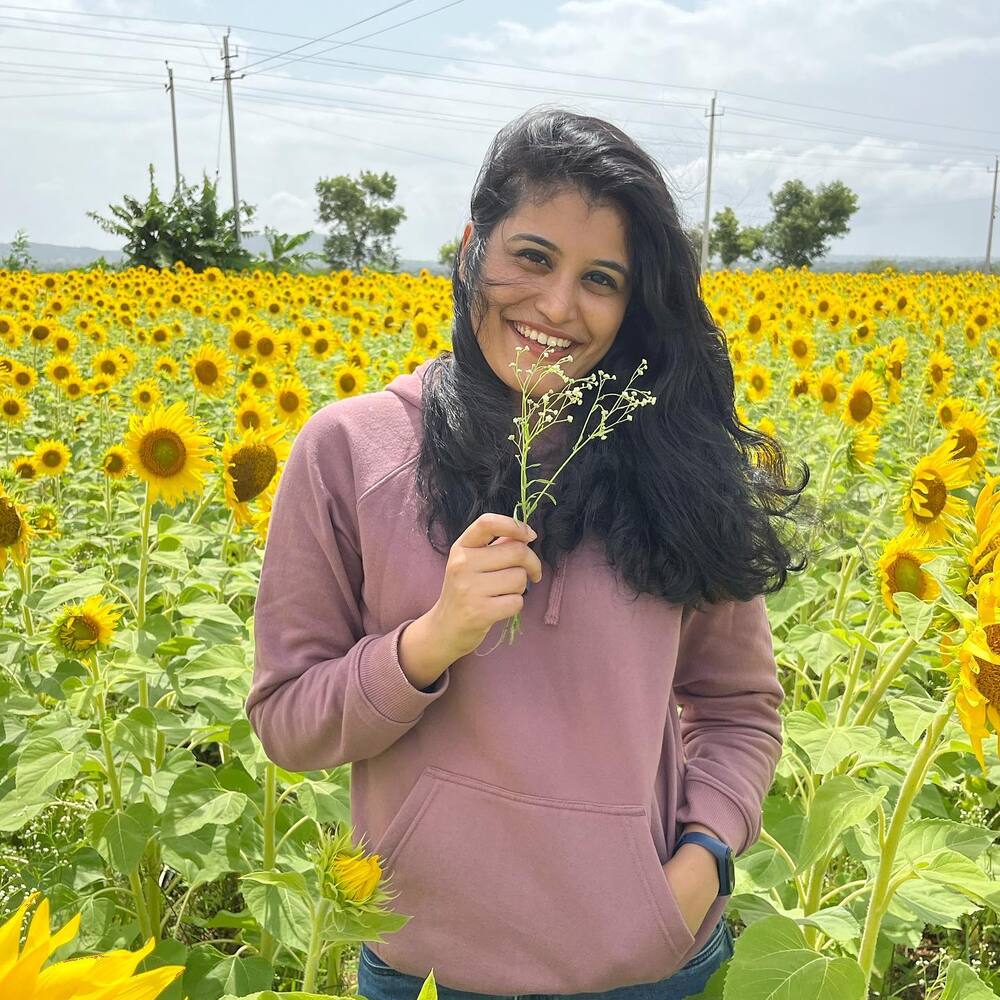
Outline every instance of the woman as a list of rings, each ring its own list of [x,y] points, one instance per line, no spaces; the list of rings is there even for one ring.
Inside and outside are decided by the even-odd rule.
[[[454,269],[454,349],[394,380],[385,391],[340,400],[314,413],[295,440],[273,507],[255,612],[256,660],[247,713],[271,760],[290,770],[316,770],[351,762],[351,821],[387,871],[404,926],[361,951],[359,993],[374,1000],[414,998],[431,968],[443,998],[596,994],[616,1000],[671,1000],[696,993],[733,950],[723,913],[731,891],[731,859],[758,839],[762,805],[782,749],[779,684],[764,600],[795,568],[770,519],[787,515],[802,488],[786,486],[782,452],[773,440],[740,424],[734,413],[734,379],[725,343],[699,296],[697,261],[655,163],[614,125],[557,109],[525,114],[498,133],[481,169]],[[572,342],[563,371],[576,378],[600,368],[624,382],[648,359],[647,389],[658,398],[602,440],[590,442],[566,466],[530,530],[510,516],[520,496],[520,466],[509,438],[521,408],[527,345],[535,330]],[[591,402],[586,391],[576,421],[547,427],[530,455],[548,475],[567,456]],[[520,611],[517,641],[476,656],[489,629]],[[534,398],[563,383],[547,378],[528,387]]]

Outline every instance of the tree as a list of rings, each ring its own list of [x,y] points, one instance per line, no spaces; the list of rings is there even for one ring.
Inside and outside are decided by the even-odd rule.
[[[28,249],[29,243],[26,231],[18,229],[15,234],[7,256],[0,259],[0,270],[12,271],[25,270],[31,270],[37,268],[37,262],[31,255]]]
[[[322,259],[321,255],[313,251],[293,252],[310,238],[313,232],[307,231],[293,235],[281,233],[265,225],[264,233],[270,257],[261,255],[255,263],[260,267],[275,273],[282,271],[293,271],[300,272],[308,269],[313,262]]]
[[[732,208],[727,205],[722,211],[716,212],[713,218],[713,225],[709,235],[709,243],[710,255],[718,254],[723,267],[728,268],[743,255],[739,224],[738,220]]]
[[[123,196],[123,205],[109,205],[111,219],[92,212],[86,213],[107,232],[125,239],[124,252],[127,266],[143,265],[158,269],[167,268],[181,260],[194,271],[200,272],[212,266],[222,269],[237,269],[249,266],[254,257],[238,243],[234,230],[235,208],[219,212],[216,185],[204,175],[200,192],[182,179],[174,195],[167,202],[161,198],[154,180],[154,167],[149,165],[150,191],[145,202],[128,195]],[[240,202],[241,223],[252,221],[255,207]],[[244,229],[244,236],[255,234]]]
[[[454,266],[455,257],[458,252],[460,245],[460,238],[457,238],[444,244],[439,248],[438,255],[438,262],[451,268]]]
[[[814,260],[825,255],[829,249],[829,240],[849,232],[848,220],[858,207],[858,196],[839,180],[827,185],[819,185],[814,194],[800,179],[787,180],[780,190],[769,195],[775,216],[763,229],[763,246],[778,265],[785,267],[809,266]]]
[[[315,186],[319,201],[318,216],[321,223],[332,227],[324,242],[324,255],[331,268],[359,271],[366,266],[374,270],[395,271],[399,265],[398,255],[390,242],[399,224],[407,215],[402,207],[389,205],[396,192],[396,178],[386,172],[380,175],[363,169],[356,181],[345,175],[320,179]]]

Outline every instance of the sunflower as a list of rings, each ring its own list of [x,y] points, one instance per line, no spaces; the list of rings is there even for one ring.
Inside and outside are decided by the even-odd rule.
[[[165,378],[172,380],[176,379],[179,371],[179,366],[177,361],[169,354],[161,354],[154,363],[154,369],[157,374]]]
[[[29,998],[70,1000],[82,996],[89,1000],[115,1000],[126,997],[130,1000],[154,1000],[185,970],[183,965],[165,965],[134,975],[136,967],[153,951],[156,942],[152,936],[139,951],[118,950],[56,962],[42,968],[53,953],[77,936],[82,916],[79,912],[54,934],[50,934],[50,915],[48,899],[42,897],[32,916],[23,949],[20,945],[23,921],[28,908],[40,895],[34,891],[23,900],[17,910],[0,928],[0,995]]]
[[[922,544],[938,545],[959,527],[958,520],[967,512],[968,504],[963,498],[951,495],[951,491],[969,484],[968,470],[970,462],[952,457],[940,447],[919,461],[913,471],[910,485],[904,497],[900,508],[907,526],[915,533],[920,535]]]
[[[771,373],[765,365],[754,364],[750,366],[746,379],[746,395],[749,401],[760,403],[769,397],[771,390]]]
[[[54,505],[47,503],[41,503],[32,507],[29,513],[29,523],[37,535],[55,538],[60,538],[58,511]]]
[[[14,389],[23,395],[26,395],[34,389],[38,380],[37,372],[31,367],[17,363],[10,375],[10,383]]]
[[[318,333],[308,339],[309,351],[314,358],[321,359],[326,358],[337,346],[335,341],[330,337],[325,334]]]
[[[866,467],[873,465],[879,442],[878,434],[860,428],[852,436],[848,447],[847,458],[848,467],[856,472],[861,471]]]
[[[988,726],[992,726],[1000,750],[1000,618],[997,611],[1000,606],[1000,580],[993,572],[983,576],[978,583],[976,598],[978,622],[957,651],[959,666],[959,685],[956,697],[956,708],[961,723],[968,735],[983,773],[988,773],[982,747],[983,739],[989,735]]]
[[[272,391],[275,377],[273,371],[268,365],[256,363],[247,371],[246,380],[250,385],[252,389],[258,393]]]
[[[842,379],[840,374],[834,367],[828,366],[819,371],[815,392],[825,413],[829,416],[834,416],[838,410],[842,395]]]
[[[970,584],[976,584],[984,574],[993,572],[997,550],[1000,549],[1000,514],[997,509],[1000,504],[1000,476],[987,475],[986,480],[978,495],[974,508],[975,537],[969,544],[966,559],[969,569]]]
[[[924,602],[934,602],[940,595],[940,586],[934,578],[921,567],[935,557],[921,548],[919,536],[905,529],[897,537],[888,541],[878,562],[878,574],[882,597],[892,615],[900,615],[894,597],[900,591],[908,592]]]
[[[34,456],[26,455],[14,459],[11,464],[11,468],[15,476],[26,481],[30,481],[38,478],[40,473],[38,463]]]
[[[793,361],[801,369],[811,368],[816,356],[816,351],[814,339],[808,332],[802,331],[789,337],[787,343],[788,350]]]
[[[248,392],[237,408],[235,415],[235,422],[238,434],[253,429],[268,429],[273,423],[269,410],[258,395],[253,392]]]
[[[161,402],[162,392],[153,378],[146,378],[137,383],[132,392],[131,399],[134,406],[142,412],[147,412],[152,406]]]
[[[107,348],[95,353],[92,359],[92,368],[95,376],[102,376],[112,381],[116,380],[124,374],[125,366],[119,353],[116,348]]]
[[[302,425],[308,417],[311,405],[311,398],[308,390],[301,380],[294,376],[287,376],[274,387],[274,407],[279,419],[295,429]]]
[[[248,504],[265,491],[277,474],[279,466],[288,456],[291,445],[284,437],[285,427],[276,427],[266,430],[251,429],[245,432],[233,443],[227,435],[222,450],[222,474],[227,504],[234,513],[236,523],[240,525],[252,524],[252,516]]]
[[[193,383],[202,394],[216,399],[225,395],[232,381],[231,371],[232,363],[230,359],[223,351],[211,344],[205,343],[187,357]]]
[[[52,383],[60,385],[70,378],[79,375],[77,367],[72,361],[60,356],[55,356],[45,366],[46,375]]]
[[[197,494],[204,489],[204,474],[210,470],[212,464],[206,457],[213,450],[210,437],[199,432],[199,426],[187,412],[181,400],[166,408],[157,405],[147,415],[131,415],[124,443],[128,451],[131,466],[140,479],[147,483],[151,502],[159,498],[169,505],[174,505],[188,493]]]
[[[927,384],[930,388],[932,396],[936,398],[947,395],[950,383],[954,375],[954,361],[947,353],[938,350],[931,353],[926,366],[925,373]]]
[[[258,332],[253,344],[253,355],[260,364],[272,364],[280,359],[278,337],[267,327],[262,327]]]
[[[970,464],[969,479],[978,479],[985,468],[985,456],[994,450],[994,443],[987,434],[987,416],[971,410],[965,410],[954,419],[946,444],[955,458],[968,460]]]
[[[367,383],[366,370],[349,362],[338,366],[333,371],[332,376],[334,389],[339,399],[363,393]]]
[[[20,424],[27,418],[30,408],[28,401],[18,394],[10,391],[0,392],[0,420],[9,425]]]
[[[937,405],[937,418],[941,426],[946,429],[950,429],[959,415],[965,410],[966,405],[961,397],[953,396],[948,396],[940,400]]]
[[[6,569],[8,558],[12,558],[17,565],[24,566],[27,560],[29,543],[34,533],[23,509],[13,498],[9,497],[0,484],[0,574]]]
[[[841,420],[850,427],[866,427],[870,429],[880,425],[888,409],[884,389],[877,376],[869,370],[859,372],[846,391],[844,407],[841,413]]]
[[[113,445],[105,451],[102,461],[102,470],[109,479],[122,479],[130,473],[129,456],[127,449],[119,445]]]
[[[39,467],[40,474],[44,476],[58,476],[67,468],[70,458],[70,449],[63,443],[53,438],[39,442],[34,451],[34,457]]]
[[[98,594],[87,598],[82,603],[64,606],[54,621],[49,634],[53,645],[67,656],[76,658],[86,662],[92,662],[99,646],[106,646],[111,640],[122,613]]]
[[[256,333],[253,323],[242,322],[230,325],[228,340],[228,344],[231,351],[235,354],[242,356],[253,356]]]
[[[64,394],[71,399],[78,399],[86,395],[88,390],[84,381],[77,377],[73,377],[62,383],[61,387]]]

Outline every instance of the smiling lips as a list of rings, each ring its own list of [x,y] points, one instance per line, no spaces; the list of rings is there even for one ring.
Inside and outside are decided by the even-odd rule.
[[[576,342],[568,338],[556,338],[537,330],[529,325],[518,323],[514,321],[507,321],[515,333],[524,339],[539,344],[542,348],[549,347],[560,353],[564,353],[576,346]]]

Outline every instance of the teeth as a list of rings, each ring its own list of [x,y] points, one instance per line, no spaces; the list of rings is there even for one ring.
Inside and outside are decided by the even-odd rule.
[[[514,323],[512,324],[519,333],[526,338],[534,340],[540,343],[544,346],[551,346],[563,349],[572,345],[572,341],[554,338],[533,329],[533,328]]]

